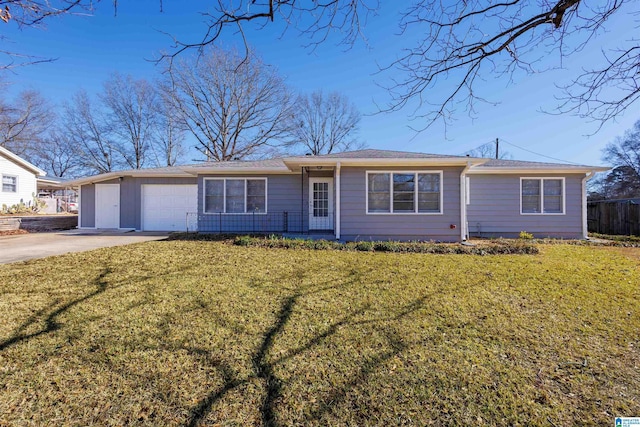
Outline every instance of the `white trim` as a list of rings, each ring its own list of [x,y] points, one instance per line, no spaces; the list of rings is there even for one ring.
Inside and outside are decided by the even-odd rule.
[[[341,164],[339,161],[336,165],[335,173],[336,177],[336,189],[335,194],[336,192],[335,199],[336,197],[335,206],[335,233],[336,239],[340,239],[341,229],[341,222],[340,218],[341,210],[341,200],[340,202],[341,192],[340,188],[341,186]]]
[[[443,170],[437,170],[367,170],[365,174],[365,214],[368,215],[444,215],[443,197],[444,189]],[[440,179],[439,184],[440,189],[439,194],[439,212],[418,212],[418,181],[416,176],[414,195],[414,212],[393,212],[393,174],[439,174]],[[368,178],[369,174],[390,174],[390,212],[369,212],[368,203]]]
[[[334,181],[334,177],[308,177],[308,230],[332,230],[335,226],[333,217],[332,217],[334,205],[333,195]],[[327,228],[322,228],[312,227],[312,218],[316,218],[313,215],[313,183],[328,183],[328,215],[329,221],[325,224]],[[319,219],[318,222],[323,221]],[[316,217],[321,218],[323,217]]]
[[[536,216],[544,215],[545,216],[549,216],[566,215],[566,192],[565,177],[541,177],[537,176],[535,177],[520,177],[520,215],[527,216],[531,215]],[[528,212],[526,213],[522,211],[522,184],[523,180],[540,180],[540,206],[541,212]],[[561,180],[562,184],[562,212],[556,213],[558,212],[544,212],[544,180]]]
[[[33,172],[35,172],[36,176],[45,176],[46,172],[29,162],[5,148],[0,145],[0,153],[12,161],[25,169],[29,169]]]
[[[221,214],[228,215],[266,215],[268,211],[268,177],[234,177],[231,178],[227,177],[203,177],[202,194],[202,215],[217,215]],[[226,181],[227,179],[236,180],[244,180],[244,212],[226,212]],[[265,212],[247,212],[247,180],[261,180],[265,181]],[[211,181],[213,180],[223,181],[223,207],[225,212],[206,212],[206,181]]]

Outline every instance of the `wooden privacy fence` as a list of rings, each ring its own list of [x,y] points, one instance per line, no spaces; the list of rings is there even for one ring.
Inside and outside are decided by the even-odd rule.
[[[623,202],[589,202],[587,208],[588,230],[596,233],[616,235],[633,235],[640,236],[640,204],[625,201]]]

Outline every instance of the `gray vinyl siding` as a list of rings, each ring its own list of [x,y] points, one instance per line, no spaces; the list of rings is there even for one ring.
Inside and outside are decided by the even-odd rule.
[[[343,167],[341,171],[341,239],[348,240],[417,240],[460,241],[460,175],[463,170],[459,167],[425,168],[421,167],[403,168],[381,168],[373,167],[365,168]],[[443,176],[441,188],[443,192],[442,214],[366,214],[366,171],[375,172],[404,171],[443,171]],[[451,225],[456,225],[455,229],[451,229]]]
[[[301,185],[307,182],[306,173],[304,178],[299,174],[250,174],[234,176],[224,175],[198,175],[198,231],[203,232],[227,232],[232,233],[236,232],[261,233],[302,232],[306,231],[306,222],[305,215],[307,203],[303,203],[307,194],[301,192]],[[204,178],[267,178],[267,187],[266,214],[257,213],[243,214],[212,214],[204,213]]]
[[[95,184],[88,184],[80,186],[80,207],[79,205],[80,213],[80,227],[92,228],[95,227]]]
[[[116,179],[100,182],[99,184],[120,184],[120,228],[141,230],[142,202],[141,198],[142,192],[142,185],[147,184],[188,185],[194,185],[198,183],[196,177],[190,178],[160,177],[123,177],[122,180]],[[95,184],[81,185],[81,192],[80,203],[82,227],[95,227]]]
[[[467,214],[470,236],[489,237],[517,237],[521,231],[527,231],[537,237],[582,238],[582,181],[584,174],[565,175],[551,174],[536,174],[524,173],[516,175],[470,175],[469,204],[467,208]],[[520,210],[520,177],[550,177],[565,178],[565,214],[521,215]]]

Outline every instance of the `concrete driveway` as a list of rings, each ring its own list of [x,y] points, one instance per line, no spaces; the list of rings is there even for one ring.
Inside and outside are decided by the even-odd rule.
[[[141,242],[165,239],[169,234],[158,232],[132,232],[89,230],[71,230],[58,232],[0,236],[0,264],[4,264],[55,255],[59,255],[71,252],[81,252],[99,248],[123,245]]]

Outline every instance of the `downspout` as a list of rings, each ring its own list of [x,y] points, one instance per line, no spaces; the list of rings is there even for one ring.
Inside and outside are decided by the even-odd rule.
[[[466,199],[466,172],[470,169],[472,165],[470,160],[462,171],[460,175],[460,210],[461,226],[460,224],[461,239],[463,242],[467,240],[468,234],[467,230],[468,224],[467,218]]]
[[[300,210],[301,221],[300,225],[301,227],[300,231],[304,233],[304,224],[305,220],[304,209],[305,202],[304,197],[304,166],[302,166],[301,169],[301,212]]]
[[[584,178],[582,180],[582,232],[584,240],[588,239],[588,221],[587,214],[588,216],[587,207],[587,202],[586,183],[595,173],[591,171],[586,173]]]
[[[81,190],[82,185],[78,187],[77,196],[78,216],[78,224],[77,228],[79,229],[82,228],[82,209]],[[57,211],[57,201],[56,203],[56,213]]]
[[[341,190],[340,192],[341,186],[341,163],[337,161],[336,168],[336,189],[335,212],[335,236],[336,240],[340,240],[341,229],[340,212],[341,212],[340,208]]]

